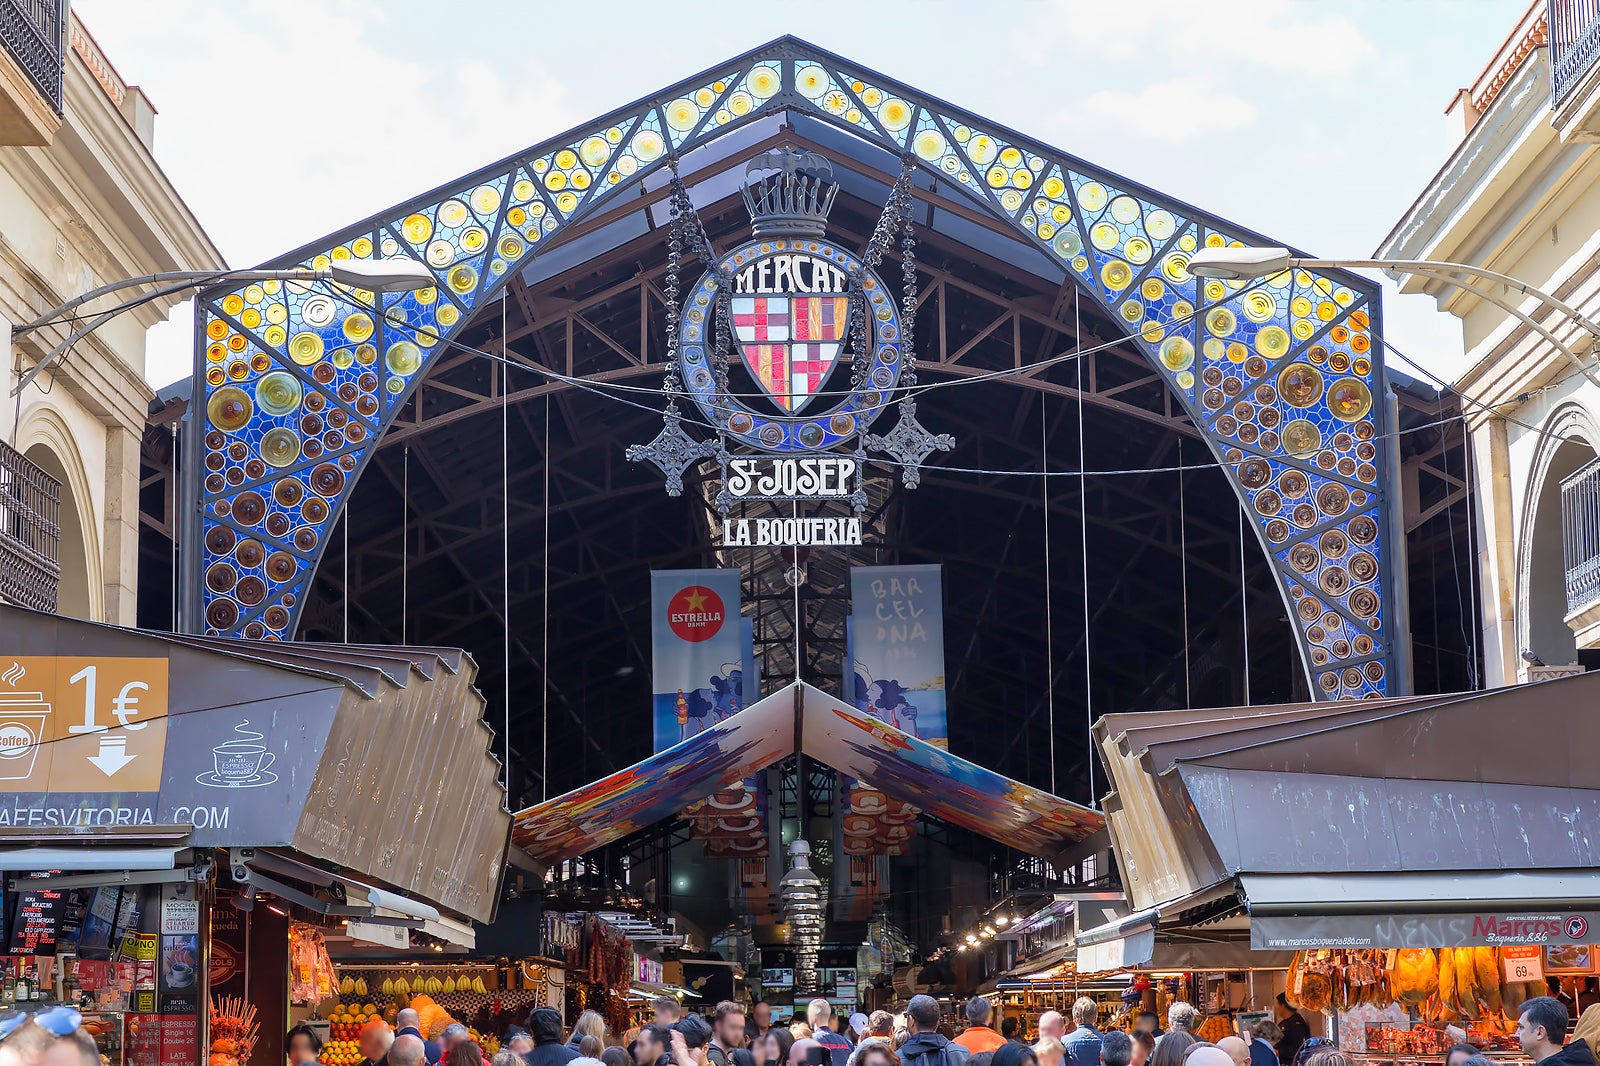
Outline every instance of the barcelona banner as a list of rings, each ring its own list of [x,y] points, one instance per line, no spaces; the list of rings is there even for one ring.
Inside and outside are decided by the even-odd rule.
[[[652,571],[653,732],[655,750],[659,752],[700,733],[737,712],[744,704],[744,643],[741,630],[740,572],[736,569]]]
[[[850,635],[854,675],[846,695],[865,716],[877,719],[940,748],[948,748],[948,728],[946,715],[941,566],[937,564],[851,568],[852,609]]]

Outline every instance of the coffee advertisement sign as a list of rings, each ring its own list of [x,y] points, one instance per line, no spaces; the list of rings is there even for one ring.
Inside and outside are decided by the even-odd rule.
[[[301,812],[337,708],[337,695],[327,692],[295,693],[271,700],[270,710],[244,693],[233,693],[222,707],[211,689],[221,678],[196,679],[195,707],[174,700],[169,690],[170,661],[162,657],[0,656],[0,826],[33,828],[177,824],[193,825],[195,846],[236,846],[288,841]]]

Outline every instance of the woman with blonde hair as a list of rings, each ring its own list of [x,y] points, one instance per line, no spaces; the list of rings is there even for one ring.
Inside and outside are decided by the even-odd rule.
[[[604,1017],[598,1012],[586,1009],[579,1017],[572,1031],[568,1045],[574,1052],[579,1052],[584,1036],[593,1036],[604,1048],[606,1037],[607,1027]]]
[[[1053,1037],[1043,1037],[1035,1044],[1032,1049],[1037,1060],[1038,1066],[1062,1066],[1065,1055],[1065,1047],[1063,1043]]]

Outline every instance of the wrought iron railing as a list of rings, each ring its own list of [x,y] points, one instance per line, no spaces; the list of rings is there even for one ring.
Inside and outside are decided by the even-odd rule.
[[[1568,614],[1573,613],[1600,600],[1600,457],[1561,480],[1562,528]]]
[[[63,99],[62,78],[66,44],[66,22],[67,0],[0,0],[0,43],[26,73],[57,114],[62,113]]]
[[[1566,92],[1579,83],[1600,53],[1600,0],[1546,0],[1552,75],[1552,103],[1559,103]]]
[[[0,442],[0,599],[47,612],[55,612],[60,576],[59,552],[61,483],[12,447]]]

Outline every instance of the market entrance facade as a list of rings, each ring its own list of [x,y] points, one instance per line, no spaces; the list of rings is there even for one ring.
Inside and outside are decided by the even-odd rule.
[[[797,682],[854,704],[856,568],[922,565],[942,568],[942,704],[949,751],[1007,780],[1086,805],[1100,793],[1086,723],[1106,710],[1368,697],[1408,689],[1407,534],[1431,558],[1465,518],[1429,499],[1402,508],[1399,468],[1445,438],[1398,430],[1440,414],[1385,371],[1378,291],[1353,274],[1291,272],[1252,286],[1200,281],[1185,266],[1197,249],[1266,239],[795,39],[782,39],[283,257],[284,266],[404,255],[428,264],[438,284],[415,293],[375,294],[322,283],[260,283],[206,293],[197,332],[195,394],[181,477],[190,494],[180,558],[183,628],[251,640],[299,639],[464,646],[476,660],[515,810],[527,810],[640,765],[654,753],[651,573],[696,568],[734,573],[760,696]],[[668,818],[567,863],[560,884],[625,885],[709,928],[758,911],[737,861],[686,862],[682,823]],[[887,884],[1062,876],[1078,859],[995,844],[972,826],[936,817],[858,900],[863,920],[888,899],[919,942],[937,937],[952,894],[892,896]],[[855,811],[855,784],[793,736],[776,763],[761,766],[782,844]],[[738,503],[719,456],[693,450],[724,440],[736,461],[770,453],[863,458],[850,493]],[[787,153],[827,160],[797,175],[829,190],[825,226],[804,251],[764,250],[757,162]],[[691,349],[714,350],[708,311],[724,291],[735,300],[790,299],[815,334],[779,338],[772,306],[727,307],[742,387],[697,378]],[[852,335],[839,284],[874,270],[873,350]],[[1463,688],[1467,664],[1433,655],[1430,686]],[[702,678],[682,692],[681,740],[693,741]],[[737,255],[767,256],[768,273],[733,264],[725,287],[713,268]],[[889,696],[893,708],[931,708],[932,688]],[[1438,648],[1437,612],[1410,612]],[[881,329],[905,323],[893,360]],[[791,373],[748,354],[764,343]],[[884,372],[876,400],[847,409]]]

